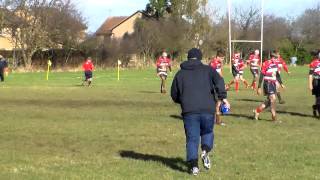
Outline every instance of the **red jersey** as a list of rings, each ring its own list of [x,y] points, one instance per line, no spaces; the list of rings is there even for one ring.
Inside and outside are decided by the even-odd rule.
[[[275,61],[277,64],[279,68],[279,72],[281,72],[282,67],[287,73],[289,72],[288,69],[286,62],[283,60],[281,56],[280,56],[276,59],[275,60]]]
[[[92,62],[90,61],[92,60],[87,60],[83,63],[82,67],[84,71],[93,71],[94,70],[94,66]]]
[[[314,59],[309,66],[310,68],[310,72],[308,73],[314,77],[312,78],[319,79],[320,79],[320,59],[316,58],[318,59]]]
[[[239,72],[239,73],[243,73],[244,67],[245,69],[245,64],[243,60],[239,58],[233,58],[232,60],[232,64],[233,68]]]
[[[209,65],[216,71],[220,74],[222,73],[222,64],[221,59],[217,58],[213,58],[210,63]]]
[[[277,76],[276,76],[279,69],[277,62],[276,64],[276,59],[274,58],[271,59],[266,61],[262,64],[261,71],[262,75],[263,73],[264,79],[265,81],[269,81],[276,82],[277,80]]]
[[[170,70],[171,66],[171,59],[166,57],[161,57],[163,56],[159,57],[156,63],[157,68],[158,72],[163,72],[167,73],[168,67]]]
[[[249,57],[248,61],[246,62],[250,65],[250,69],[257,70],[255,69],[259,69],[260,63],[260,57],[259,55],[251,54]]]

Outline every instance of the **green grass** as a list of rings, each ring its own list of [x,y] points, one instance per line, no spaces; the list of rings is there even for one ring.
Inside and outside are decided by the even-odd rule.
[[[160,95],[159,90],[159,82],[154,70],[125,70],[121,72],[122,77],[119,83],[116,78],[116,72],[113,70],[94,72],[95,78],[92,88],[80,87],[82,72],[72,73],[51,73],[49,81],[45,81],[45,73],[24,73],[10,74],[5,83],[0,85],[0,179],[186,179],[320,179],[320,138],[319,134],[320,126],[320,120],[312,118],[311,107],[314,100],[307,88],[307,75],[308,71],[306,67],[291,68],[292,76],[282,75],[287,88],[283,93],[286,104],[277,107],[282,124],[274,124],[270,122],[272,116],[266,111],[261,116],[262,120],[257,122],[250,119],[252,115],[252,109],[263,101],[264,97],[255,95],[251,90],[245,89],[236,94],[233,90],[228,93],[232,108],[232,115],[224,117],[227,127],[215,127],[215,141],[216,147],[213,156],[213,167],[209,172],[202,171],[198,177],[193,177],[186,173],[186,168],[184,163],[185,155],[185,140],[182,120],[178,118],[180,114],[180,108],[172,103],[169,95]],[[251,80],[251,75],[247,72],[244,76]],[[231,76],[225,72],[227,82]],[[172,79],[170,75],[168,85],[168,90]]]

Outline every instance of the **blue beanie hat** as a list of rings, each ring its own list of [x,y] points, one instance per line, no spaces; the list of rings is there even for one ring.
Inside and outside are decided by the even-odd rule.
[[[193,60],[202,60],[202,53],[199,49],[195,48],[193,48],[188,51],[188,55],[187,58]]]

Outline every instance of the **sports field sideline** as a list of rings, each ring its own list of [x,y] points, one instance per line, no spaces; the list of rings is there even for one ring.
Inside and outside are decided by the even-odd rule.
[[[180,114],[180,108],[171,101],[169,94],[161,95],[159,91],[159,81],[153,68],[146,70],[123,70],[118,83],[115,70],[101,71],[94,72],[93,87],[81,87],[82,72],[67,73],[51,73],[49,81],[45,81],[45,73],[15,73],[8,76],[5,83],[0,85],[0,179],[185,179],[194,178],[186,173],[187,169],[184,163],[185,157],[185,140],[183,126]],[[278,125],[270,122],[271,118],[270,113],[266,112],[261,115],[262,121],[252,121],[252,109],[265,99],[264,97],[255,95],[252,90],[241,87],[240,92],[228,91],[228,98],[231,104],[231,115],[224,117],[227,127],[215,126],[215,141],[216,147],[213,156],[213,167],[210,171],[202,173],[198,178],[205,179],[320,179],[320,138],[319,134],[320,126],[320,120],[313,118],[311,106],[314,98],[307,88],[308,67],[290,67],[291,75],[282,74],[283,81],[287,88],[283,92],[283,96],[286,101],[285,105],[277,105],[278,117],[283,123]],[[228,72],[224,72],[225,80],[229,81],[231,76]],[[247,71],[244,76],[251,81],[251,75]],[[170,85],[174,73],[168,77]]]

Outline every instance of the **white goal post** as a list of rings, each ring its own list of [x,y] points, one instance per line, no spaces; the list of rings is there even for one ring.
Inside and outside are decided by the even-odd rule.
[[[261,35],[260,40],[237,40],[233,39],[232,34],[232,29],[231,16],[232,14],[231,10],[232,4],[232,0],[228,0],[228,9],[229,27],[229,56],[230,70],[231,72],[231,68],[232,62],[231,64],[232,59],[232,55],[233,49],[232,50],[233,44],[234,43],[260,43],[260,60],[262,65],[263,40],[264,36],[263,38],[264,31],[263,33],[264,23],[264,0],[260,0],[261,2]]]

